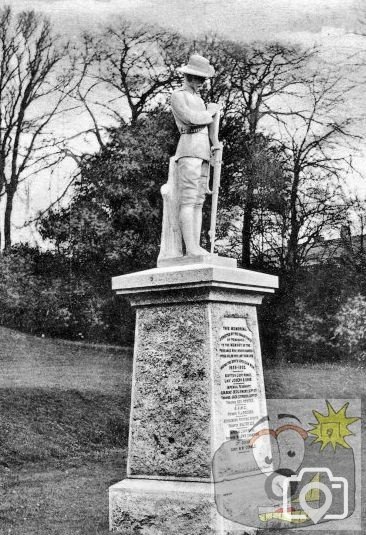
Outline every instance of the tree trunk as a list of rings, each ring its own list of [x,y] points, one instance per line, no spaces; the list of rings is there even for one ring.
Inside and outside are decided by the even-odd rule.
[[[287,268],[289,272],[294,273],[298,266],[298,245],[300,225],[299,224],[297,210],[297,203],[298,191],[300,176],[300,171],[297,169],[295,169],[293,183],[291,192],[290,203],[290,234],[288,243],[287,248]]]
[[[10,187],[7,191],[6,204],[4,219],[4,246],[5,250],[10,249],[12,243],[11,240],[11,218],[13,206],[14,192]]]
[[[254,181],[249,171],[244,209],[242,236],[242,267],[249,269],[251,265],[251,248],[252,226],[254,206]],[[256,140],[256,134],[258,123],[259,100],[255,109],[251,109],[248,117],[249,125],[249,140],[246,145],[246,149],[248,161],[252,163],[253,157],[253,151]]]
[[[242,267],[250,269],[251,264],[251,243],[252,223],[254,203],[253,204],[254,190],[253,183],[251,178],[249,178],[247,188],[246,200],[244,208],[243,222],[242,235]]]

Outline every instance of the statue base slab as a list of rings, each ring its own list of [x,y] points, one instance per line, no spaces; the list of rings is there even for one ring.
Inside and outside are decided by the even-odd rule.
[[[149,535],[190,535],[194,534],[209,535],[245,535],[254,534],[256,530],[225,519],[218,513],[215,503],[212,485],[206,482],[190,481],[177,481],[142,479],[126,479],[110,487],[109,492],[110,530],[117,533],[122,533],[126,535],[139,532]]]
[[[233,268],[237,268],[237,260],[233,258],[223,257],[216,254],[206,254],[208,255],[201,254],[203,255],[191,256],[189,255],[177,257],[173,257],[158,259],[157,266],[160,267],[164,267],[186,265],[194,264],[212,265]]]

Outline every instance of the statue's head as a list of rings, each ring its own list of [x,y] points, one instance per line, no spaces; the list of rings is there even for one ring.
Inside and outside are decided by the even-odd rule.
[[[214,69],[207,59],[202,56],[197,54],[191,55],[187,64],[177,69],[179,73],[180,72],[184,74],[200,78],[204,79],[213,77],[215,73]]]

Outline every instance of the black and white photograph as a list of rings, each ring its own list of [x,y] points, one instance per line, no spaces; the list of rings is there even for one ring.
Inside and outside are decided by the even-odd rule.
[[[0,535],[286,535],[300,533],[360,535],[365,528],[366,506],[362,498],[366,369],[366,1],[357,0],[0,0]]]

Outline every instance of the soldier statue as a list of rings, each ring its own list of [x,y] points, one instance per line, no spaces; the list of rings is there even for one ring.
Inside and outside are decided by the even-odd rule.
[[[171,162],[169,181],[162,189],[164,204],[163,227],[161,249],[158,262],[166,258],[178,257],[183,255],[181,242],[183,237],[186,255],[192,257],[210,254],[200,244],[202,221],[202,210],[209,183],[209,165],[212,152],[221,146],[218,140],[218,128],[215,128],[215,116],[219,114],[219,104],[209,103],[207,107],[198,93],[206,79],[214,76],[214,69],[207,59],[197,54],[193,54],[187,64],[177,70],[184,74],[184,85],[173,92],[171,100],[171,107],[178,128],[181,135],[174,157]]]

